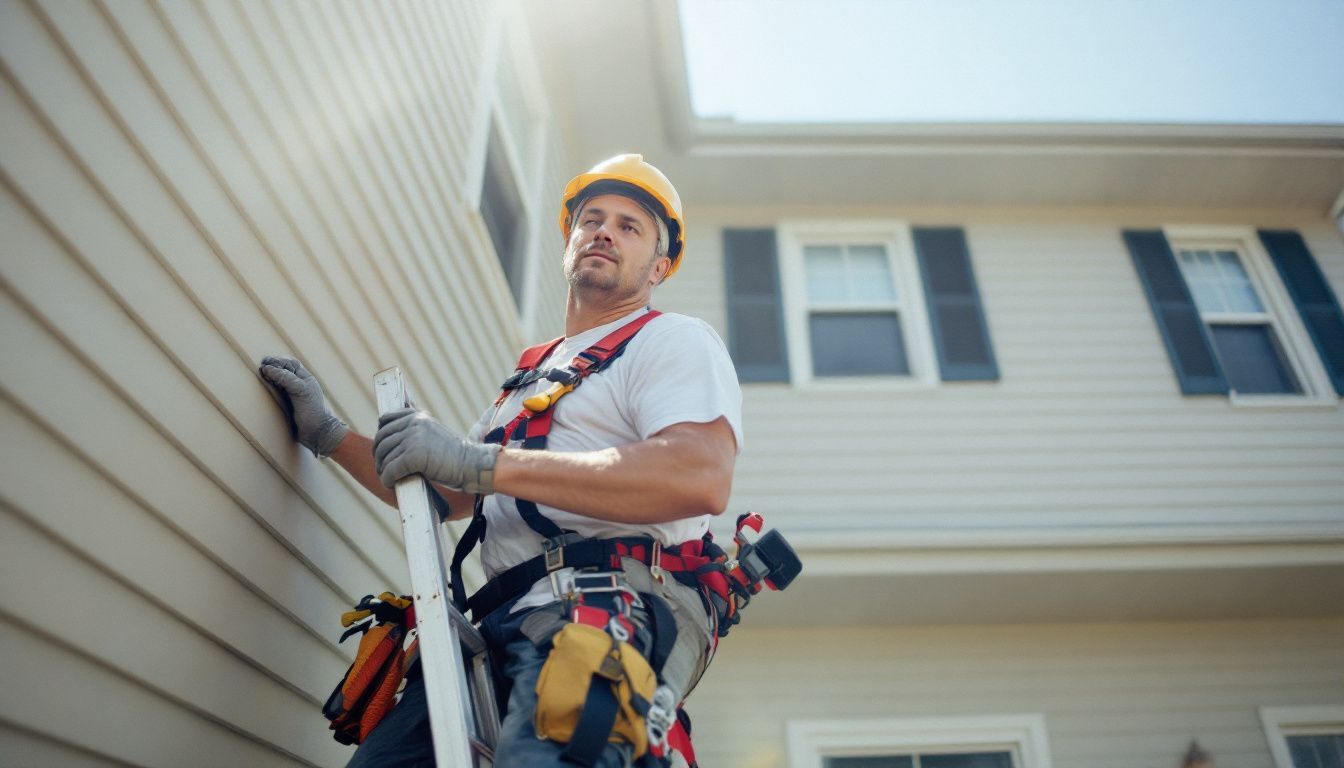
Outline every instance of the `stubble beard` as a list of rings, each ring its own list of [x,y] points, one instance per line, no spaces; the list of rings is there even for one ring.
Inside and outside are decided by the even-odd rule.
[[[610,251],[617,261],[613,266],[618,267],[609,274],[599,270],[582,268],[581,263],[585,255],[581,251],[577,258],[567,259],[565,274],[568,283],[573,291],[588,293],[612,293],[621,287],[621,276],[619,268],[622,255],[613,247]],[[641,276],[641,281],[630,290],[631,295],[635,295],[648,279],[656,260],[652,258]]]

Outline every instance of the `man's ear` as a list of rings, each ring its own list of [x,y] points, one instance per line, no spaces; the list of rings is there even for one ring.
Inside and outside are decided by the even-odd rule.
[[[669,256],[664,255],[657,258],[652,275],[654,279],[651,285],[655,286],[660,285],[666,277],[667,273],[671,269],[672,261]]]

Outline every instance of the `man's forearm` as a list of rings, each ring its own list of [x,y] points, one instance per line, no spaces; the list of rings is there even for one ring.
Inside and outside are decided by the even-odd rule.
[[[723,419],[709,424],[678,424],[645,441],[596,451],[572,453],[507,449],[497,459],[494,483],[496,492],[599,519],[636,524],[650,524],[722,512],[727,504],[736,450],[731,429]]]
[[[372,450],[372,439],[355,433],[352,429],[329,456],[358,482],[381,500],[395,508],[397,504],[395,490],[383,485],[376,470]],[[460,519],[470,515],[474,505],[474,496],[450,490],[436,484],[435,488],[448,503],[452,513],[450,519]]]

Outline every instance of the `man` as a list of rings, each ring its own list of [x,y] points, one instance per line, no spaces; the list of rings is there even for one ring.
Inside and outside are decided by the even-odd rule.
[[[727,505],[735,458],[741,447],[741,392],[721,339],[703,321],[670,313],[647,318],[652,290],[680,267],[685,226],[679,196],[663,174],[638,155],[620,155],[571,180],[563,197],[560,223],[566,242],[562,266],[569,285],[564,339],[541,359],[536,371],[562,369],[580,354],[634,322],[644,321],[617,357],[569,391],[544,377],[506,393],[464,438],[414,409],[384,414],[374,440],[355,434],[326,409],[318,383],[295,359],[266,358],[260,373],[290,396],[299,440],[319,456],[328,455],[383,500],[396,503],[390,487],[402,477],[420,473],[436,485],[456,520],[470,516],[479,495],[484,532],[481,559],[493,588],[482,627],[510,692],[495,763],[502,766],[558,765],[566,745],[535,735],[536,683],[557,627],[568,619],[552,583],[519,565],[543,560],[547,550],[581,541],[647,537],[666,549],[698,540]],[[713,620],[696,588],[658,572],[658,545],[619,556],[619,579],[635,592],[660,598],[675,620],[675,640],[658,676],[680,702],[707,665],[714,634]],[[361,746],[351,765],[433,764],[422,684],[412,679],[402,700]],[[545,451],[522,448],[523,429],[501,436],[501,428],[525,424],[523,402],[549,391],[552,395]],[[631,747],[612,742],[601,749],[598,765],[628,765]],[[648,641],[651,606],[634,607],[629,617]],[[524,583],[504,578],[511,569],[529,572]]]

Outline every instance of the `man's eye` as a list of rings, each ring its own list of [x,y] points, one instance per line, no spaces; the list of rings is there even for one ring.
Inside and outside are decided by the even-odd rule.
[[[637,229],[633,225],[627,224],[622,227],[626,230],[633,233],[637,233]]]

